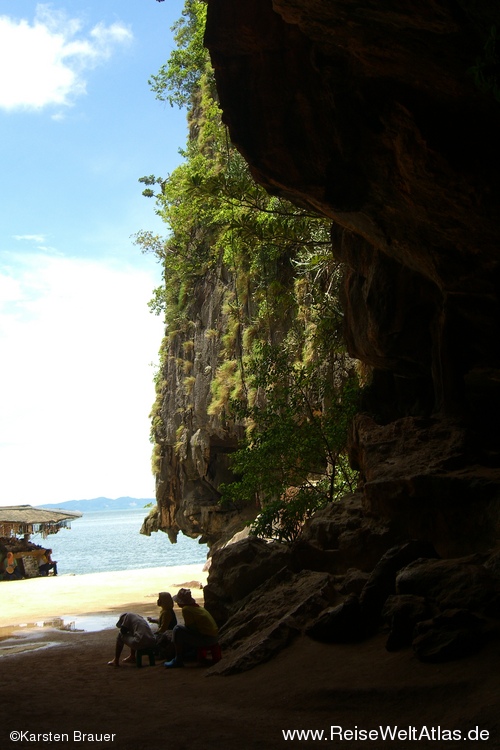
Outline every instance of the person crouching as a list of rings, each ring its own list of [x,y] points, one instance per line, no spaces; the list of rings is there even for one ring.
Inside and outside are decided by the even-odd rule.
[[[155,637],[153,632],[149,625],[144,618],[139,615],[131,613],[123,613],[116,624],[119,631],[116,642],[114,659],[107,664],[119,668],[120,658],[124,645],[128,645],[130,649],[130,655],[123,660],[124,663],[135,663],[136,655],[136,650],[142,649],[155,648]]]
[[[173,641],[176,655],[174,659],[163,664],[167,668],[184,667],[183,657],[185,646],[190,646],[194,648],[201,648],[215,645],[218,641],[218,627],[212,616],[207,610],[196,603],[189,589],[182,588],[172,599],[181,607],[184,625],[176,625],[173,631]]]

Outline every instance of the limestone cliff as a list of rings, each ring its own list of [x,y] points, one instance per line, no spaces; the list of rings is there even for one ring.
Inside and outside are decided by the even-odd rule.
[[[233,281],[224,266],[220,266],[197,280],[185,309],[185,324],[177,330],[168,330],[163,343],[163,355],[160,373],[159,400],[154,426],[157,452],[156,479],[157,507],[145,521],[142,532],[147,534],[163,529],[174,542],[179,531],[211,544],[220,539],[229,538],[250,516],[219,504],[220,496],[218,489],[221,482],[230,481],[231,475],[228,465],[229,454],[234,450],[241,435],[241,427],[216,414],[209,415],[208,409],[211,399],[211,384],[221,358],[221,339],[227,325],[224,309],[226,294],[231,291]]]
[[[499,205],[500,59],[496,46],[500,15],[497,3],[467,0],[377,3],[372,0],[208,0],[206,39],[215,71],[218,94],[231,139],[248,163],[255,179],[269,191],[332,220],[332,251],[344,265],[343,305],[346,341],[351,355],[366,363],[373,376],[350,433],[350,462],[360,472],[358,491],[317,511],[305,524],[297,541],[287,547],[251,537],[214,552],[204,599],[219,623],[224,659],[211,670],[223,675],[252,668],[304,635],[330,643],[359,641],[386,627],[388,650],[412,646],[418,658],[432,663],[475,653],[500,632],[500,497],[500,392]],[[164,369],[164,390],[158,434],[162,460],[158,475],[159,527],[219,540],[242,522],[235,514],[223,515],[217,503],[219,482],[227,476],[227,453],[235,447],[241,428],[207,412],[211,374],[223,352],[207,332],[225,325],[220,290],[232,284],[222,266],[197,281],[184,330],[170,334]]]
[[[454,555],[494,546],[499,530],[500,443],[497,426],[500,414],[499,185],[500,113],[498,94],[499,59],[494,46],[500,15],[497,3],[437,0],[382,4],[367,0],[209,0],[206,39],[216,73],[218,93],[232,140],[247,160],[256,179],[270,191],[331,217],[333,250],[347,268],[344,289],[345,333],[351,354],[374,368],[373,383],[364,403],[368,415],[358,420],[353,431],[351,455],[362,476],[362,501],[364,517],[380,519],[400,535],[430,540],[445,555]]]

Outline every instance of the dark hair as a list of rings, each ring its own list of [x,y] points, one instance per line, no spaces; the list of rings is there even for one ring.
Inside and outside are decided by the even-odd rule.
[[[168,601],[173,603],[173,599],[171,594],[168,592],[160,592],[158,595],[158,600],[167,599]]]

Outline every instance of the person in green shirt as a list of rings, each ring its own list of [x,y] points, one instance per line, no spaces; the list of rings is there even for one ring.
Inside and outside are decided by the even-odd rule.
[[[173,631],[173,640],[176,654],[174,659],[163,664],[167,668],[184,667],[183,655],[185,646],[199,648],[213,646],[218,642],[218,627],[214,619],[207,610],[196,603],[189,589],[182,588],[172,599],[181,607],[184,625],[176,625]]]

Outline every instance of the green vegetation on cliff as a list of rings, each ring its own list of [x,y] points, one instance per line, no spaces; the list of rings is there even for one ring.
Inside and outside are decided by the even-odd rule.
[[[341,316],[338,296],[341,274],[332,256],[328,221],[264,191],[253,180],[243,159],[230,143],[219,111],[212,69],[202,43],[206,6],[199,0],[187,0],[182,19],[175,25],[177,48],[150,83],[157,97],[178,105],[189,105],[189,136],[182,165],[164,180],[153,175],[140,179],[146,185],[145,196],[155,198],[157,211],[168,228],[165,239],[144,231],[137,235],[137,242],[145,252],[154,252],[163,264],[165,284],[154,291],[151,310],[166,317],[167,335],[161,350],[166,357],[170,341],[181,336],[185,352],[193,343],[189,335],[197,309],[194,301],[206,275],[215,274],[223,283],[223,300],[219,325],[204,332],[219,343],[219,365],[213,374],[208,415],[223,424],[239,424],[245,428],[245,438],[233,457],[234,480],[222,487],[222,502],[237,507],[256,505],[262,509],[252,531],[290,542],[296,535],[305,517],[351,488],[355,479],[348,465],[345,452],[348,425],[357,401],[358,385],[353,363],[346,355],[341,340]],[[167,386],[161,362],[156,384],[158,397],[152,412],[152,434],[156,459],[161,460],[164,437],[161,415],[163,397]],[[196,380],[190,376],[191,358],[183,360],[185,393]],[[181,451],[184,425],[179,425],[177,442]]]

